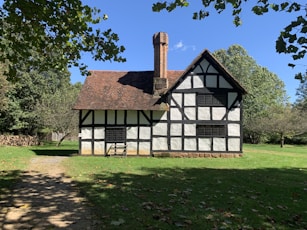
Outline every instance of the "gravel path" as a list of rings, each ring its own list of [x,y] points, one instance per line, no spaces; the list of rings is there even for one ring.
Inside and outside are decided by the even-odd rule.
[[[57,156],[37,156],[31,160],[28,170],[24,172],[19,183],[15,187],[11,195],[7,200],[5,204],[0,204],[5,206],[0,213],[0,229],[7,230],[21,230],[29,229],[33,230],[60,229],[78,229],[86,230],[99,229],[99,224],[94,215],[92,209],[84,198],[79,195],[76,185],[69,178],[64,175],[64,169],[60,163],[67,157]]]

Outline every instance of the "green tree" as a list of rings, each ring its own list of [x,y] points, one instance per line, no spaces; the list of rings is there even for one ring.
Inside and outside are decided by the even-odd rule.
[[[6,67],[4,63],[0,63],[0,89],[1,87],[0,96],[0,113],[1,115],[1,111],[4,110],[7,104],[7,96],[6,94],[9,89],[9,82],[7,80],[6,76],[4,74]]]
[[[124,51],[124,47],[117,44],[120,37],[110,29],[102,31],[93,26],[108,18],[105,14],[100,16],[100,10],[84,5],[81,0],[4,0],[3,6],[0,9],[0,63],[9,60],[9,71],[5,73],[10,79],[15,78],[21,62],[29,68],[37,68],[40,72],[51,69],[61,71],[72,65],[79,67],[83,74],[87,74],[85,63],[80,63],[81,55],[84,52],[91,53],[95,60],[103,61],[112,60],[121,62],[126,60],[120,55]]]
[[[62,137],[57,144],[58,147],[64,139],[68,136],[73,133],[78,133],[78,112],[72,109],[74,103],[78,95],[82,85],[79,83],[72,85],[68,82],[55,90],[54,94],[44,94],[39,102],[36,106],[36,113],[39,117],[42,128],[48,129],[51,132],[55,132],[62,135]]]
[[[278,134],[280,139],[280,147],[284,146],[285,137],[291,137],[305,133],[307,130],[307,116],[306,118],[307,113],[302,113],[302,111],[292,107],[289,104],[285,106],[275,106],[271,107],[270,112],[267,116],[258,121],[262,126],[263,131],[269,134]]]
[[[305,80],[300,82],[299,88],[298,88],[296,93],[297,97],[295,104],[296,107],[302,110],[303,110],[307,111],[307,78],[305,78]]]
[[[259,143],[263,134],[262,128],[259,122],[254,122],[257,120],[261,120],[261,118],[268,115],[271,106],[283,105],[286,100],[286,95],[284,83],[278,78],[279,77],[268,70],[258,65],[254,59],[250,57],[244,48],[238,45],[233,45],[226,50],[222,49],[215,52],[213,54],[232,74],[245,88],[248,93],[244,98],[243,121],[245,137],[252,143]]]
[[[0,128],[1,132],[4,132],[18,134],[23,134],[36,135],[40,127],[39,116],[35,112],[36,105],[41,99],[42,95],[51,95],[66,82],[69,82],[69,74],[67,71],[58,73],[49,71],[41,73],[34,71],[27,72],[23,70],[17,73],[18,80],[10,83],[10,88],[6,94],[7,98],[7,105],[0,115]]]
[[[289,25],[282,29],[276,41],[276,51],[279,53],[291,54],[294,61],[299,59],[303,59],[307,51],[307,23],[306,16],[307,6],[306,1],[302,1],[298,0],[294,1],[282,1],[278,2],[271,0],[260,0],[253,3],[252,12],[257,15],[262,15],[270,11],[281,12],[294,13],[299,16],[294,17],[293,21],[289,22]],[[244,0],[202,0],[203,9],[193,13],[193,19],[204,19],[210,15],[210,10],[216,10],[219,14],[228,8],[232,8],[232,14],[234,18],[234,24],[237,26],[241,25],[241,20],[240,15],[242,11],[246,9],[245,5],[252,1]],[[152,9],[157,12],[163,10],[172,11],[179,7],[188,7],[190,1],[184,0],[174,0],[170,1],[165,1],[154,3]],[[295,77],[302,80],[306,75],[299,73]],[[293,67],[296,65],[289,62],[289,66]]]

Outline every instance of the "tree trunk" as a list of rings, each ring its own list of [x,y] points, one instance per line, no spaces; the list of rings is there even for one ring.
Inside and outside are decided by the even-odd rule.
[[[284,146],[284,138],[285,140],[284,135],[282,132],[280,135],[280,147],[283,148]]]
[[[56,145],[58,148],[60,146],[63,141],[70,133],[69,131],[68,133],[67,133],[64,135],[63,136]]]

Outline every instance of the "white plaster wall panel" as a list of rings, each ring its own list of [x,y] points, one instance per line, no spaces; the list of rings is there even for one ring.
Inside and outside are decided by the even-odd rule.
[[[81,130],[82,135],[82,139],[91,139],[92,137],[92,128],[88,127],[83,127]]]
[[[222,88],[232,89],[233,88],[224,77],[220,76],[219,83],[219,87]]]
[[[182,148],[182,139],[180,138],[171,138],[171,150],[181,150]]]
[[[94,152],[95,156],[97,154],[102,154],[106,153],[104,151],[104,142],[102,141],[98,141],[100,142],[95,141],[94,144]]]
[[[197,75],[193,76],[193,88],[204,88],[204,76],[200,76]]]
[[[206,76],[206,87],[213,88],[217,88],[217,75],[210,75]]]
[[[180,93],[172,93],[171,106],[176,106],[176,104],[180,105],[181,107],[182,103],[182,94]]]
[[[84,125],[88,124],[92,124],[92,114],[90,113],[86,118],[83,123]],[[88,112],[88,110],[82,110],[82,120]]]
[[[125,115],[125,111],[121,110],[120,110],[118,111],[117,112],[117,124],[119,125],[123,125],[124,123]]]
[[[146,119],[149,118],[150,120],[150,115],[146,112],[145,111],[145,115],[148,117],[146,118],[143,113],[140,112],[140,124],[146,125],[151,123]]]
[[[105,111],[103,110],[96,110],[95,113],[95,124],[105,124]]]
[[[228,108],[230,108],[230,107],[235,101],[237,97],[238,93],[234,92],[229,92],[228,95]]]
[[[196,120],[196,109],[194,108],[185,108],[184,111],[184,113],[189,120]]]
[[[211,120],[210,109],[209,107],[198,107],[198,120]]]
[[[228,112],[228,120],[233,121],[239,121],[240,119],[240,108],[237,108],[233,109]]]
[[[218,71],[211,65],[210,65],[207,72],[210,73],[218,73]]]
[[[176,136],[174,135],[181,136],[182,136],[182,124],[175,123],[171,123],[170,130],[171,137],[172,136]]]
[[[138,137],[138,127],[129,127],[128,126],[127,131],[126,135],[127,139],[137,139]]]
[[[184,150],[189,151],[195,151],[196,149],[196,139],[192,139],[186,138],[184,140]]]
[[[182,81],[184,82],[181,82],[179,86],[178,85],[177,89],[191,89],[191,78],[192,77],[188,76]]]
[[[140,142],[139,145],[139,155],[150,155],[150,142]]]
[[[198,139],[199,145],[199,150],[202,151],[211,151],[211,147],[212,139],[210,138],[200,138]]]
[[[115,124],[115,111],[113,110],[108,110],[107,113],[107,120],[108,124]]]
[[[132,153],[132,152],[136,154],[137,150],[137,142],[133,142],[131,141],[126,143],[127,145],[127,151],[131,153]]]
[[[159,123],[154,124],[153,129],[153,135],[156,135],[167,136],[167,123],[163,123],[159,122]]]
[[[153,119],[156,120],[163,120],[161,121],[167,120],[167,112],[163,111],[153,111]]]
[[[170,110],[170,114],[171,120],[182,120],[182,115],[179,109],[175,108],[171,108]]]
[[[224,138],[213,138],[213,151],[226,151],[226,139]]]
[[[196,104],[196,94],[194,93],[186,93],[188,94],[184,94],[184,106],[195,106]]]
[[[213,107],[212,110],[212,120],[224,120],[225,118],[226,112],[226,108],[222,107]]]
[[[91,146],[91,142],[82,142],[81,145],[81,154],[84,155],[91,155],[92,151],[90,150],[92,149]]]
[[[240,136],[240,124],[228,124],[228,135],[231,136]]]
[[[196,124],[185,124],[184,127],[184,136],[196,136]]]
[[[228,150],[231,151],[240,151],[240,138],[229,138],[228,141]]]
[[[130,124],[137,124],[137,111],[136,111],[131,110],[127,111],[127,123]]]
[[[105,128],[101,127],[95,127],[94,132],[94,139],[103,139],[105,135]]]
[[[207,69],[210,64],[209,63],[206,59],[203,59],[200,64],[204,72],[205,70],[205,73]],[[201,72],[197,72],[198,73],[203,73],[202,70]],[[195,73],[196,71],[194,69]],[[200,67],[199,69],[201,69]]]
[[[140,139],[147,139],[147,140],[151,138],[151,128],[149,127],[142,127],[138,128],[140,129]]]
[[[166,151],[168,150],[168,147],[167,138],[160,137],[158,138],[153,138],[153,150],[157,150]]]

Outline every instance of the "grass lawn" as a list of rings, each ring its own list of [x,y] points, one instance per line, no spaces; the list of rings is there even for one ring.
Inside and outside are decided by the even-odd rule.
[[[64,162],[68,174],[79,183],[82,193],[86,195],[92,203],[103,223],[102,229],[269,229],[306,229],[307,223],[307,146],[286,146],[282,149],[276,145],[244,145],[244,157],[227,159],[219,158],[144,158],[138,157],[116,158],[72,156]],[[36,155],[73,155],[78,147],[77,143],[64,142],[63,146],[59,148],[52,145],[25,148],[19,147],[0,147],[0,194],[7,192],[12,180],[17,178],[19,172],[25,169],[29,159]]]
[[[300,147],[286,146],[282,150],[279,146],[267,145],[245,145],[243,158],[222,159],[196,158],[135,158],[72,157],[65,162],[69,175],[80,184],[82,192],[88,197],[97,208],[97,212],[104,224],[103,228],[110,229],[258,229],[306,229],[307,223],[307,147]]]

